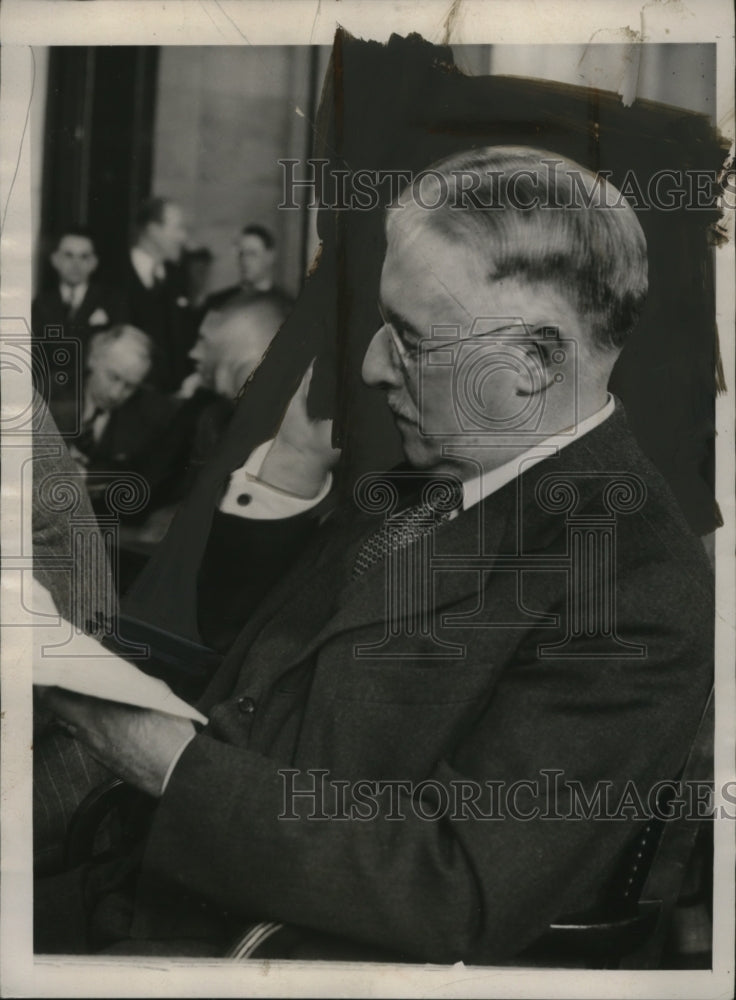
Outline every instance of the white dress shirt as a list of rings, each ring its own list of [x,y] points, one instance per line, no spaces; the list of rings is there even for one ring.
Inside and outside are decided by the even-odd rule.
[[[130,252],[131,263],[142,284],[148,289],[153,289],[156,280],[162,281],[166,278],[166,273],[164,265],[139,246],[134,246]]]
[[[496,468],[485,472],[463,484],[463,509],[468,509],[492,494],[542,460],[556,454],[563,448],[588,433],[611,416],[615,407],[613,396],[609,392],[606,404],[593,414],[570,429],[565,429],[547,438],[518,456]]]
[[[251,454],[242,467],[233,471],[228,487],[218,509],[223,513],[258,520],[281,519],[303,513],[318,505],[329,494],[332,484],[332,474],[328,474],[318,494],[314,498],[305,499],[278,489],[264,482],[257,477],[273,441],[269,440],[258,446]]]
[[[318,494],[313,498],[305,499],[278,489],[260,480],[258,474],[274,440],[269,440],[255,448],[242,467],[233,472],[224,496],[219,506],[220,512],[248,519],[259,520],[281,519],[298,515],[315,507],[328,495],[332,487],[332,473],[328,474]],[[162,794],[166,788],[175,767],[184,751],[194,737],[190,736],[182,745],[171,760],[162,784]]]
[[[82,283],[75,285],[71,285],[61,282],[59,286],[60,295],[62,302],[74,310],[78,308],[85,298],[88,288],[88,283]]]

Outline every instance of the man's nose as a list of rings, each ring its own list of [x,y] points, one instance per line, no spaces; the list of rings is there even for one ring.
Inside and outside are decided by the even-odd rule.
[[[369,344],[362,366],[362,379],[368,386],[382,388],[399,387],[404,383],[401,373],[396,363],[387,326],[383,325],[375,334]]]

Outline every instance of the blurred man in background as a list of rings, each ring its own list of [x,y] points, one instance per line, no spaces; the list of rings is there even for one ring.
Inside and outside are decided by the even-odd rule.
[[[191,249],[185,249],[182,258],[182,266],[187,296],[195,325],[198,328],[206,312],[209,295],[211,272],[214,256],[207,246],[198,246]]]
[[[233,415],[237,396],[263,356],[286,315],[286,310],[270,299],[252,299],[240,294],[220,310],[208,312],[201,326],[197,340],[189,355],[196,370],[184,382],[178,394],[181,404],[174,420],[157,442],[149,478],[157,484],[152,506],[168,508],[167,516],[157,515],[144,531],[148,541],[158,541],[169,524],[174,508],[189,492],[201,468],[212,454]]]
[[[94,240],[90,231],[82,227],[70,226],[58,235],[48,261],[54,273],[54,282],[39,292],[32,304],[32,328],[34,339],[34,352],[48,380],[47,388],[39,386],[50,405],[55,408],[57,400],[79,399],[79,371],[60,360],[68,356],[64,353],[59,357],[57,336],[48,338],[49,331],[61,332],[65,340],[75,339],[80,347],[79,362],[83,363],[86,348],[92,335],[121,320],[123,315],[123,304],[121,295],[113,289],[105,286],[95,278],[98,262]]]
[[[144,203],[137,214],[137,233],[121,281],[126,300],[126,320],[149,335],[154,345],[149,381],[162,391],[169,392],[176,389],[190,369],[187,356],[195,335],[195,321],[189,306],[184,279],[178,264],[187,236],[184,214],[181,207],[170,199],[155,197]]]
[[[264,226],[249,223],[242,230],[236,242],[240,282],[215,293],[209,298],[208,309],[217,309],[236,296],[243,295],[250,297],[267,297],[287,308],[293,305],[293,298],[275,284],[276,252],[276,242],[273,234]]]
[[[226,398],[233,400],[257,365],[287,314],[287,309],[276,300],[268,297],[250,298],[247,294],[240,293],[218,310],[210,310],[201,325],[198,338],[189,355],[195,366],[195,373],[188,382],[192,386],[203,386]]]
[[[160,426],[155,438],[145,450],[145,461],[137,467],[149,483],[151,490],[147,519],[135,529],[135,543],[137,550],[144,546],[147,552],[163,538],[180,502],[189,494],[200,471],[212,454],[229,424],[235,410],[236,398],[250,375],[256,368],[285,317],[286,311],[273,301],[239,296],[218,311],[211,311],[206,316],[190,356],[196,371],[184,381],[175,404],[177,410],[166,426]],[[130,541],[127,530],[124,538]]]
[[[80,432],[70,441],[70,451],[77,462],[90,471],[110,473],[137,468],[162,431],[172,419],[177,407],[176,402],[144,384],[151,368],[153,348],[150,338],[136,327],[121,324],[94,336],[90,343],[87,364],[88,371],[84,386]],[[62,418],[60,425],[62,431],[67,429]]]

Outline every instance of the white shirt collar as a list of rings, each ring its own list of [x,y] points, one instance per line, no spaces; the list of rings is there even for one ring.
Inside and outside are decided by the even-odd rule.
[[[613,396],[609,393],[606,404],[588,418],[579,422],[571,433],[558,433],[547,438],[503,465],[474,477],[463,484],[463,508],[468,509],[497,491],[534,465],[588,433],[611,416],[615,408]]]
[[[243,290],[247,292],[256,292],[263,293],[271,291],[273,287],[273,280],[269,278],[259,280],[259,282],[242,284]]]
[[[60,296],[64,303],[76,308],[81,304],[85,297],[88,289],[88,283],[80,283],[73,286],[61,281],[59,288]]]
[[[155,259],[145,250],[137,245],[131,248],[130,255],[132,265],[143,285],[147,288],[152,288],[157,277],[161,281],[165,276],[165,268],[163,264]]]

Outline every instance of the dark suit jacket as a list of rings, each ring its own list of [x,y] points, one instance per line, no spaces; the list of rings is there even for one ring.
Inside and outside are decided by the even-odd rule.
[[[180,938],[200,932],[204,917],[279,920],[435,962],[500,962],[536,940],[554,918],[595,905],[622,849],[638,828],[632,821],[475,819],[427,821],[406,808],[403,822],[387,821],[385,799],[376,820],[328,821],[305,818],[315,810],[310,799],[295,800],[296,820],[284,821],[284,768],[325,768],[330,780],[432,779],[447,790],[456,779],[541,782],[538,796],[522,789],[516,800],[519,810],[570,812],[567,787],[544,794],[543,771],[557,768],[592,796],[597,781],[610,780],[616,798],[631,780],[645,799],[652,782],[678,775],[712,680],[712,583],[700,542],[690,534],[664,482],[632,441],[620,406],[608,421],[440,529],[434,541],[444,553],[471,554],[480,550],[496,561],[484,577],[469,569],[439,574],[433,606],[442,640],[464,644],[463,656],[422,657],[432,647],[420,634],[398,636],[388,659],[357,659],[356,644],[378,642],[385,633],[386,590],[380,563],[353,583],[349,573],[362,540],[378,525],[368,515],[337,518],[261,606],[231,650],[202,701],[211,723],[186,749],[155,812],[138,891],[134,938]],[[564,512],[541,509],[536,490],[552,472],[579,490],[575,517],[600,518],[610,501],[606,485],[615,473],[633,476],[642,489],[642,508],[616,518],[615,567],[616,631],[627,647],[611,656],[610,644],[583,632],[554,657],[540,656],[539,645],[562,640],[569,622],[567,572],[553,559],[565,557],[569,543]],[[528,560],[522,576],[500,558],[521,553]],[[472,629],[457,615],[487,623]],[[639,644],[645,655],[627,656]],[[311,787],[307,774],[296,785]]]
[[[153,339],[155,351],[149,382],[164,392],[175,391],[192,368],[187,356],[196,336],[195,311],[190,308],[182,275],[179,268],[173,265],[166,265],[166,279],[151,290],[144,286],[128,257],[117,279],[124,295],[126,321],[142,330]]]
[[[226,489],[231,473],[242,466],[255,447],[276,434],[287,402],[292,397],[309,363],[323,346],[322,314],[333,302],[327,289],[332,287],[330,270],[326,269],[308,280],[297,304],[274,340],[283,346],[278,350],[269,349],[238,402],[232,419],[178,511],[166,536],[124,599],[124,612],[162,629],[199,643],[203,640],[198,624],[201,607],[198,594],[198,579],[207,554],[214,514]],[[233,558],[248,559],[245,552],[234,554]],[[241,625],[247,620],[248,610],[244,609]]]
[[[124,312],[122,296],[117,290],[95,281],[90,281],[84,298],[69,321],[67,317],[67,306],[62,300],[58,286],[42,290],[35,298],[32,305],[32,327],[35,338],[41,338],[46,327],[64,326],[66,336],[79,336],[84,346],[93,333],[120,322]],[[102,316],[102,312],[107,316],[106,321]]]
[[[101,436],[90,454],[90,468],[125,468],[138,466],[146,454],[154,445],[159,435],[169,424],[177,409],[178,402],[148,387],[142,387],[120,407],[112,412]]]
[[[237,284],[217,291],[209,295],[204,305],[204,312],[221,308],[236,297],[247,294],[242,285]],[[267,291],[250,290],[249,297],[255,298],[267,298],[286,309],[290,309],[294,304],[294,298],[276,285]]]
[[[125,311],[121,293],[96,281],[91,281],[84,298],[71,319],[68,318],[67,307],[61,298],[58,285],[41,291],[32,302],[33,349],[43,373],[44,384],[39,383],[37,387],[44,397],[54,405],[60,400],[75,400],[79,397],[83,380],[84,365],[88,343],[93,335],[121,321]],[[59,351],[59,336],[52,331],[61,330],[61,338],[76,341],[72,349]]]
[[[124,472],[136,472],[148,482],[150,497],[145,506],[130,511],[130,515],[140,514],[156,501],[159,488],[172,473],[172,464],[184,454],[186,441],[182,442],[178,450],[174,447],[171,429],[175,423],[180,401],[164,395],[152,387],[143,386],[120,407],[111,412],[100,439],[88,450],[87,485],[95,507],[100,513],[106,510],[102,500],[106,487]],[[67,400],[52,410],[58,426],[68,444],[75,444],[79,410]],[[164,454],[160,451],[164,440],[169,444]]]

